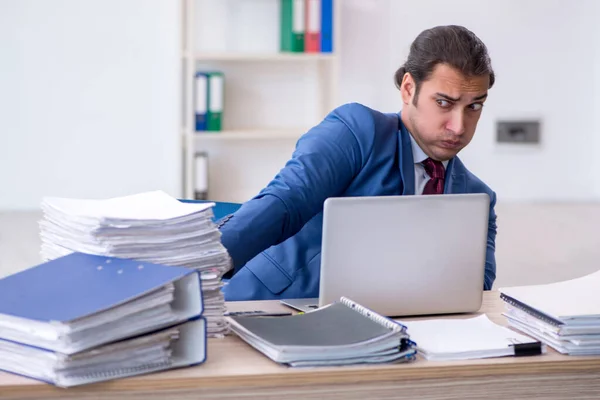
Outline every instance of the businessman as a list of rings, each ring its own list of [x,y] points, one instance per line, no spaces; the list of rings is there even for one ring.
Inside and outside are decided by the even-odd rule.
[[[399,90],[403,105],[400,113],[382,113],[358,104],[346,104],[335,109],[321,122],[301,137],[291,158],[270,183],[237,211],[221,221],[222,241],[233,260],[233,275],[224,290],[227,301],[244,300],[318,297],[319,286],[323,202],[330,197],[354,196],[419,195],[451,193],[487,193],[490,197],[488,237],[483,289],[490,290],[495,279],[496,194],[466,168],[457,155],[473,138],[486,99],[495,79],[487,49],[480,39],[466,28],[458,26],[439,26],[421,32],[412,44],[406,63],[395,72],[395,83]]]

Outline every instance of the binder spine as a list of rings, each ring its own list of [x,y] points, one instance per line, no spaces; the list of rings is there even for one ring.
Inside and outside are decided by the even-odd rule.
[[[222,131],[222,124],[224,104],[224,74],[219,71],[213,71],[208,74],[208,107],[207,130],[210,131]]]
[[[305,3],[306,0],[292,0],[292,52],[304,52],[305,36],[306,29],[305,22],[305,14],[306,10]]]
[[[306,8],[305,13],[305,52],[310,53],[315,53],[320,52],[321,37],[321,7],[320,0],[306,0],[305,4]]]
[[[400,332],[404,333],[406,330],[406,326],[396,322],[373,311],[361,305],[360,305],[345,297],[342,297],[340,301],[345,305],[374,321],[387,328],[395,332]]]
[[[333,0],[321,0],[321,17],[320,48],[321,52],[326,53],[332,53],[334,49],[333,48]]]
[[[523,303],[511,297],[501,293],[500,298],[506,303],[536,318],[553,326],[559,327],[565,324],[562,321],[558,320],[530,307]]]
[[[195,112],[195,131],[207,131],[208,95],[208,79],[207,75],[201,72],[197,72],[195,79],[194,104]]]

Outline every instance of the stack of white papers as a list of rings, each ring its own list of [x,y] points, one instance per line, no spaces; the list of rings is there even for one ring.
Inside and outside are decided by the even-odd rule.
[[[231,266],[231,260],[220,240],[220,233],[212,220],[214,203],[183,203],[161,191],[152,191],[129,196],[100,200],[45,197],[41,206],[45,216],[40,223],[40,234],[42,242],[41,255],[45,261],[76,252],[132,259],[166,265],[183,266],[199,270],[201,274],[204,306],[204,315],[207,320],[209,337],[223,336],[230,330],[224,316],[225,308],[221,277]]]
[[[433,319],[410,321],[400,321],[410,333],[411,339],[416,342],[418,351],[425,359],[441,361],[474,359],[496,357],[542,354],[546,348],[539,342],[505,327],[496,324],[488,319],[487,315],[483,314],[477,317],[462,319]]]
[[[506,310],[504,314],[507,318],[511,326],[546,343],[560,353],[574,355],[600,355],[600,285],[600,271],[585,276],[567,281],[548,284],[505,288],[500,289],[501,297],[505,302]]]

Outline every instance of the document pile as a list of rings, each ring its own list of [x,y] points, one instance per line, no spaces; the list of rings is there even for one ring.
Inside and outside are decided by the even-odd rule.
[[[345,365],[367,363],[371,364],[412,361],[416,353],[415,344],[410,340],[406,327],[361,306],[346,298],[342,298],[339,302],[302,314],[278,317],[260,316],[247,316],[229,317],[232,331],[242,339],[274,361],[295,367]]]
[[[221,277],[231,266],[230,256],[220,242],[220,233],[212,220],[214,203],[183,203],[161,191],[152,191],[129,196],[100,200],[92,200],[46,197],[42,201],[43,218],[40,222],[40,234],[42,242],[41,254],[43,260],[50,260],[74,252],[131,259],[173,266],[182,266],[198,270],[201,275],[204,298],[205,316],[207,320],[209,337],[221,337],[230,331],[224,318],[225,308]]]
[[[203,315],[201,286],[198,272],[187,268],[166,266],[130,260],[76,253],[67,255],[7,277],[0,280],[0,369],[65,387],[108,380],[202,363],[206,358],[206,324]]]
[[[505,303],[506,310],[504,314],[511,326],[545,343],[561,353],[572,355],[600,355],[600,284],[600,270],[589,275],[566,281],[541,285],[513,287],[500,289],[501,297]]]
[[[409,328],[412,340],[418,342],[418,351],[426,360],[441,361],[460,360],[511,356],[539,355],[545,352],[545,347],[539,342],[503,326],[498,325],[491,321],[486,315],[483,314],[479,316],[465,319],[456,318],[420,319],[412,321],[399,321]]]

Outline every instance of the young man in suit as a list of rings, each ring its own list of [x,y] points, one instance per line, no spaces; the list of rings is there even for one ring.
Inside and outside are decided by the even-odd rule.
[[[233,260],[233,275],[224,290],[227,301],[246,300],[318,297],[323,203],[329,197],[353,196],[420,195],[450,193],[487,193],[490,197],[487,249],[483,287],[489,291],[495,279],[496,194],[465,167],[457,155],[472,139],[486,99],[495,79],[486,47],[471,31],[459,26],[439,26],[422,32],[412,43],[407,61],[395,74],[395,82],[400,91],[403,107],[400,113],[385,114],[358,104],[346,104],[332,111],[324,120],[301,137],[291,158],[273,180],[256,196],[221,222],[222,241]]]

